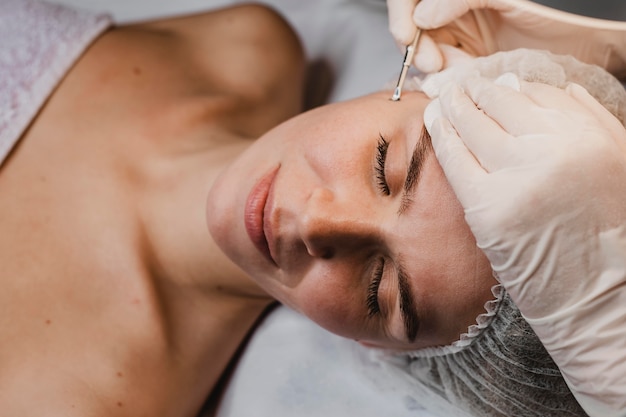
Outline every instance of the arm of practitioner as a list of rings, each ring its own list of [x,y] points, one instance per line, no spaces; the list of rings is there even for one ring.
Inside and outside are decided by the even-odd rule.
[[[623,75],[626,70],[626,22],[616,22],[587,18],[559,11],[525,0],[421,0],[387,0],[390,32],[401,46],[409,44],[415,34],[416,26],[424,29],[414,60],[415,67],[426,73],[435,72],[469,56],[482,56],[496,52],[521,48],[545,49],[555,53],[570,54],[584,62],[598,65],[619,76]]]
[[[565,90],[543,84],[522,82],[509,73],[494,82],[475,77],[460,85],[451,85],[426,109],[425,122],[431,134],[436,155],[465,212],[466,219],[480,247],[488,257],[494,271],[561,370],[570,388],[581,405],[592,416],[624,416],[626,406],[626,131],[621,123],[578,84],[570,84]]]

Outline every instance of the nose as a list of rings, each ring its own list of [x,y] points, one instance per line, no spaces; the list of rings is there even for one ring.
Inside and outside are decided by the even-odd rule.
[[[345,197],[340,199],[334,192],[326,188],[316,188],[309,197],[304,210],[299,217],[298,228],[300,236],[310,256],[328,259],[338,256],[343,252],[352,251],[360,247],[366,247],[381,239],[381,229],[377,222],[372,209],[366,206],[364,202]],[[359,197],[354,193],[351,197]]]

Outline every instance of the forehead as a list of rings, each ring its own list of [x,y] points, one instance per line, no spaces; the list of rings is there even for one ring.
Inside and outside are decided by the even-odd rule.
[[[390,124],[395,123],[400,124],[408,120],[417,118],[421,119],[423,111],[430,100],[425,94],[415,91],[409,91],[398,101],[391,101],[391,92],[381,91],[343,102],[329,104],[318,108],[301,115],[301,118],[316,122],[316,126],[321,129],[339,124],[350,124],[364,127],[383,123]]]

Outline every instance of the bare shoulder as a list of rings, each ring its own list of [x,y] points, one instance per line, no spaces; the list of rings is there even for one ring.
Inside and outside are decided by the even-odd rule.
[[[163,128],[163,123],[173,123],[188,130],[191,123],[212,124],[239,136],[255,138],[269,129],[302,111],[304,99],[305,59],[297,35],[280,15],[268,7],[256,5],[241,5],[199,14],[139,24],[119,26],[111,29],[94,42],[68,74],[51,99],[58,109],[53,120],[60,120],[68,115],[75,121],[77,112],[83,115],[82,120],[98,120],[100,126],[127,127],[147,122],[152,130],[172,132],[172,127]],[[182,133],[178,130],[171,137],[181,137]]]
[[[77,81],[74,95],[69,95],[70,101],[75,102],[86,91],[93,93],[103,105],[105,112],[125,107],[148,109],[141,114],[170,114],[163,108],[174,108],[177,114],[189,106],[200,102],[204,120],[210,118],[228,130],[246,137],[255,137],[303,110],[306,63],[302,47],[296,34],[285,20],[274,10],[262,5],[238,5],[205,13],[114,28],[96,42],[70,75]],[[206,109],[214,113],[207,116]],[[142,120],[135,115],[134,120]]]
[[[210,74],[221,90],[232,89],[251,97],[261,98],[270,92],[275,98],[282,88],[293,91],[295,87],[301,88],[305,66],[304,52],[297,35],[286,20],[277,12],[268,6],[256,4],[244,4],[211,11],[206,13],[158,21],[141,25],[145,29],[169,31],[179,37],[186,51],[198,67]]]
[[[211,10],[207,12],[174,18],[169,18],[142,23],[135,26],[146,28],[164,30],[168,30],[194,38],[200,38],[207,34],[212,34],[215,30],[223,32],[231,32],[238,37],[244,38],[249,37],[271,39],[284,45],[293,47],[296,51],[300,51],[300,44],[296,34],[290,25],[279,12],[267,5],[251,3],[237,5]]]

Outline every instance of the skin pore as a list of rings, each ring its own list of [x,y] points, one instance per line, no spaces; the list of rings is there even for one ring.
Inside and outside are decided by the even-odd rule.
[[[210,231],[221,248],[273,296],[333,332],[369,345],[401,349],[409,349],[448,344],[456,340],[483,310],[484,303],[492,298],[490,290],[495,283],[487,260],[477,247],[463,216],[463,212],[434,156],[421,116],[429,99],[419,92],[406,93],[399,102],[389,101],[390,93],[385,91],[350,101],[321,107],[298,116],[273,129],[256,142],[222,173],[208,196],[207,215]]]

